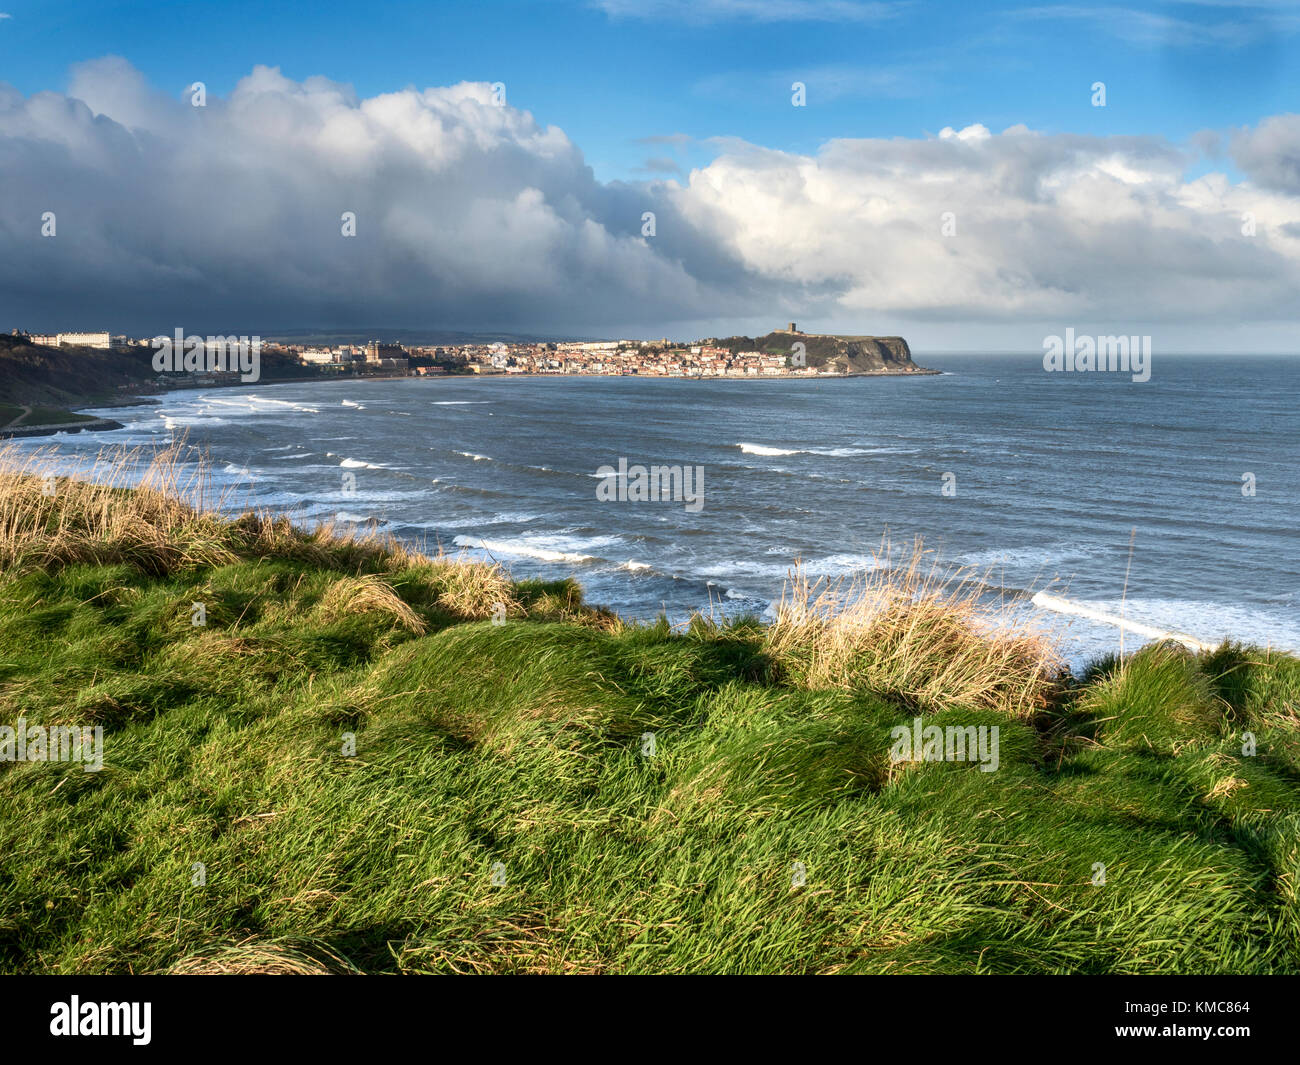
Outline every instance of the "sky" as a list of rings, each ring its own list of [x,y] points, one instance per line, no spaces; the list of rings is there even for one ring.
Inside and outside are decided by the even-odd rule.
[[[0,327],[154,332],[372,328],[498,330],[549,335],[686,337],[763,332],[791,319],[810,331],[905,335],[916,350],[1039,350],[1046,334],[1152,334],[1157,348],[1214,352],[1300,350],[1300,3],[1206,0],[1148,5],[937,3],[878,0],[480,0],[474,3],[101,3],[0,0]],[[344,236],[343,212],[355,214],[355,236]]]

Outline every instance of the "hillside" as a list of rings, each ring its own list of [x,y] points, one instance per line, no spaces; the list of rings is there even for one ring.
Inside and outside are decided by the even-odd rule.
[[[807,365],[820,369],[824,368],[843,373],[935,373],[914,364],[906,339],[899,337],[842,336],[783,331],[774,331],[762,337],[729,337],[716,341],[717,345],[735,352],[756,350],[772,354],[789,355],[796,343],[804,343]]]
[[[152,386],[155,375],[151,364],[152,352],[147,349],[117,351],[80,347],[52,348],[33,344],[25,337],[0,334],[0,403],[38,405],[60,408],[118,403]]]
[[[0,434],[12,423],[15,436],[42,422],[64,424],[79,421],[81,416],[68,413],[68,408],[127,405],[141,401],[137,397],[161,391],[153,365],[154,350],[150,347],[109,350],[81,347],[52,348],[33,344],[25,337],[0,334]],[[292,355],[272,350],[260,352],[260,381],[321,379],[321,370],[303,365]],[[105,422],[99,427],[121,427],[114,423]]]
[[[8,973],[282,972],[457,973],[1298,973],[1300,960],[1300,660],[1231,644],[1199,657],[1169,645],[1098,663],[1078,682],[1054,672],[1049,645],[1031,633],[988,634],[963,598],[913,579],[916,569],[881,570],[859,604],[794,579],[772,627],[750,622],[633,626],[585,606],[575,583],[515,583],[493,566],[416,555],[395,544],[252,514],[230,521],[177,499],[189,475],[164,454],[137,491],[60,478],[48,494],[40,461],[0,452],[0,725],[102,727],[102,768],[35,760],[0,760],[0,971]],[[997,729],[997,761],[893,760],[891,747],[920,720],[949,731]]]

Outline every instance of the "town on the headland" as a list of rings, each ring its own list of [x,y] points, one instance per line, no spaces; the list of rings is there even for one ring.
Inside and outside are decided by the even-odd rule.
[[[472,375],[483,376],[568,375],[705,378],[836,377],[870,374],[931,373],[915,364],[902,337],[835,336],[800,332],[792,322],[759,338],[739,336],[676,343],[667,339],[572,341],[506,340],[427,344],[370,339],[367,343],[295,343],[287,339],[253,339],[268,368],[259,375],[262,381],[304,377]],[[191,340],[197,352],[187,363],[154,360],[155,387],[164,388],[246,383],[250,380],[224,359],[227,347],[249,342],[248,336],[186,337],[177,329],[177,342]],[[77,348],[139,355],[155,349],[166,337],[138,338],[102,332],[42,334],[13,330],[12,337],[33,345],[58,349]]]

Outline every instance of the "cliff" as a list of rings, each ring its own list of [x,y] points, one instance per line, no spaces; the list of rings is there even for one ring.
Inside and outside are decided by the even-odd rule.
[[[790,355],[796,343],[804,343],[808,366],[844,373],[935,373],[917,365],[913,360],[906,340],[902,337],[846,336],[814,334],[777,330],[759,338],[733,337],[718,340],[717,344],[734,352],[753,350],[774,354]]]

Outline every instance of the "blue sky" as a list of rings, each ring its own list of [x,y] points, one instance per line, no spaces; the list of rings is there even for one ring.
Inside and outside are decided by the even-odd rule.
[[[831,0],[487,0],[452,3],[280,3],[257,0],[119,3],[0,0],[10,17],[0,25],[0,78],[26,93],[66,87],[70,64],[108,54],[123,55],[155,85],[178,94],[196,78],[223,95],[257,63],[278,67],[296,81],[316,74],[353,85],[360,95],[463,81],[505,81],[509,103],[563,129],[582,149],[600,180],[644,177],[662,165],[688,166],[712,155],[711,137],[736,137],[782,150],[809,153],[833,137],[913,137],[979,122],[996,132],[1020,122],[1043,132],[1157,134],[1179,141],[1201,129],[1239,126],[1292,109],[1300,97],[1300,63],[1294,62],[1300,5],[1215,3],[1119,4],[878,3]],[[790,106],[790,83],[807,83],[809,107]],[[1091,107],[1091,83],[1106,82],[1107,107]],[[693,138],[682,144],[640,142],[676,134]]]

